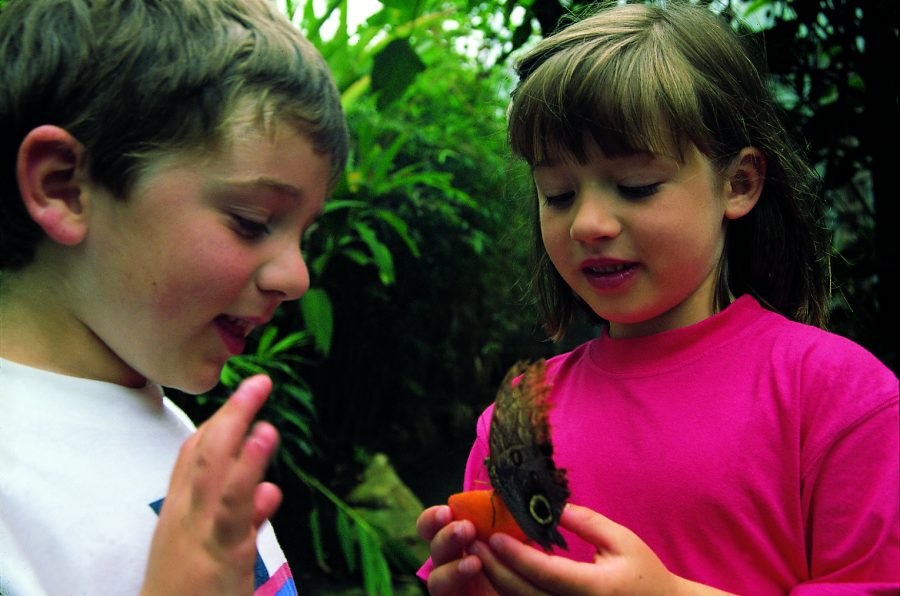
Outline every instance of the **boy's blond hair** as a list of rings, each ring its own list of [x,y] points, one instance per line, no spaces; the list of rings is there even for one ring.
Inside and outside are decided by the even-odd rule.
[[[90,177],[123,200],[149,160],[164,154],[184,150],[216,151],[227,141],[237,112],[249,109],[265,128],[285,122],[310,138],[316,150],[330,157],[332,188],[346,163],[348,138],[339,95],[323,58],[291,23],[266,0],[11,0],[0,13],[0,245],[0,269],[12,269],[27,265],[43,235],[25,211],[17,189],[15,166],[18,147],[29,131],[46,123],[64,128],[84,146]]]

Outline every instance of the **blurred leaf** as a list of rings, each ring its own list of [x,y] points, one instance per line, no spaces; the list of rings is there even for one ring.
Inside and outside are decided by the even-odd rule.
[[[319,506],[314,506],[310,509],[309,520],[309,526],[314,556],[318,567],[326,571],[330,571],[326,561],[326,557],[322,539],[322,532],[320,522]]]
[[[307,328],[312,335],[317,349],[323,354],[327,355],[330,351],[333,332],[333,315],[331,303],[327,293],[323,289],[317,288],[312,288],[300,299],[300,309]]]
[[[358,524],[356,528],[363,571],[364,584],[367,594],[383,596],[391,596],[393,592],[390,572],[382,551],[380,542],[371,528]]]
[[[355,537],[349,517],[343,509],[338,509],[336,513],[336,528],[341,550],[348,568],[352,572],[356,570],[357,566],[355,543]]]
[[[418,74],[425,70],[425,65],[410,45],[409,39],[396,39],[388,43],[374,58],[371,79],[372,91],[378,94],[376,105],[380,111],[400,97],[413,82]]]
[[[371,254],[373,261],[376,265],[381,282],[386,286],[394,282],[394,269],[393,258],[389,249],[383,243],[379,241],[375,233],[368,225],[361,223],[357,223],[355,227],[361,240],[367,245]]]

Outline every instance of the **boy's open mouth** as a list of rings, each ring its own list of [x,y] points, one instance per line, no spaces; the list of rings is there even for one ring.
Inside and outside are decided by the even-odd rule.
[[[218,315],[213,321],[218,330],[225,344],[226,348],[231,354],[236,355],[243,352],[245,345],[245,338],[253,327],[248,321],[227,315]]]

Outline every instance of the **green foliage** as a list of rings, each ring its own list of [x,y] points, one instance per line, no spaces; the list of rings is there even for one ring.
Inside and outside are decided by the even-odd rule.
[[[507,170],[503,124],[502,73],[491,73],[461,57],[454,47],[464,28],[445,29],[447,20],[463,16],[435,2],[388,2],[356,31],[349,31],[347,2],[334,2],[319,10],[312,3],[285,3],[284,9],[326,56],[342,94],[353,140],[347,171],[303,242],[314,286],[295,306],[283,307],[272,324],[251,341],[249,353],[230,360],[222,374],[222,385],[190,413],[201,420],[246,376],[264,371],[274,378],[273,395],[260,416],[273,422],[284,439],[271,474],[286,492],[282,516],[276,519],[282,543],[298,574],[310,573],[310,560],[320,572],[334,579],[357,577],[368,594],[391,594],[396,573],[411,574],[421,561],[403,544],[390,538],[342,500],[358,473],[355,454],[386,450],[401,463],[420,447],[435,446],[435,428],[444,437],[469,429],[476,410],[488,402],[500,370],[502,334],[520,326],[504,320],[520,258],[496,241],[520,210],[503,195]],[[452,412],[462,393],[469,409]],[[442,387],[432,392],[425,371]],[[508,251],[513,266],[497,258]],[[326,38],[322,31],[333,25],[334,33]],[[468,440],[452,436],[461,446]]]
[[[900,156],[895,140],[900,132],[897,108],[898,87],[896,73],[898,68],[900,7],[897,3],[860,3],[847,0],[816,2],[758,0],[750,6],[761,21],[770,70],[789,120],[795,126],[797,134],[808,142],[808,151],[822,176],[823,188],[828,205],[828,225],[832,232],[834,257],[832,262],[835,290],[831,328],[869,348],[896,371],[900,365],[896,336],[900,325],[895,305],[900,297],[897,245],[893,234],[899,214],[893,188],[894,169]]]
[[[537,343],[532,314],[522,305],[520,281],[525,275],[524,202],[530,199],[530,175],[510,160],[505,147],[505,108],[512,77],[506,68],[517,51],[587,4],[544,0],[497,2],[387,0],[362,24],[351,30],[351,1],[337,0],[322,4],[284,0],[284,9],[327,58],[340,90],[353,137],[347,172],[304,241],[314,287],[294,306],[283,307],[270,329],[263,330],[248,355],[233,359],[225,369],[218,402],[241,377],[266,369],[275,378],[275,392],[262,416],[276,424],[285,440],[273,473],[286,492],[279,535],[298,575],[312,569],[329,578],[355,578],[369,594],[391,594],[398,575],[412,572],[417,559],[341,500],[356,480],[358,453],[387,452],[414,489],[428,491],[419,476],[438,476],[441,472],[421,465],[433,451],[447,459],[447,444],[468,446],[474,417],[490,400],[505,367],[517,358],[547,354],[549,346]],[[815,12],[777,12],[799,4],[759,1],[751,7],[768,27],[764,35],[788,110],[811,145],[828,187],[837,247],[849,266],[837,265],[847,304],[880,304],[873,296],[880,280],[871,259],[876,244],[876,195],[854,183],[874,162],[874,149],[855,133],[865,124],[861,105],[872,80],[857,63],[859,44],[836,34],[842,27],[818,28]],[[838,303],[837,330],[867,343],[859,324]],[[438,484],[435,500],[443,500],[449,491]]]

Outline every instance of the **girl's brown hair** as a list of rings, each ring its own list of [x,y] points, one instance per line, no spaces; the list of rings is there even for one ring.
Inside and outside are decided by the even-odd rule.
[[[816,176],[797,147],[791,143],[764,78],[744,40],[719,17],[706,8],[672,0],[663,7],[638,4],[611,5],[545,39],[519,61],[519,79],[508,114],[511,151],[533,166],[548,158],[562,156],[586,161],[589,142],[594,142],[608,156],[645,152],[680,157],[693,144],[723,173],[742,148],[753,146],[763,151],[768,165],[764,190],[755,208],[746,216],[729,222],[716,291],[716,310],[724,308],[734,295],[751,294],[771,309],[799,321],[822,326],[826,323],[830,288],[827,235],[820,224],[823,209]],[[532,200],[534,284],[548,334],[559,340],[580,309],[597,319],[560,277],[547,256],[541,240],[536,198]]]

